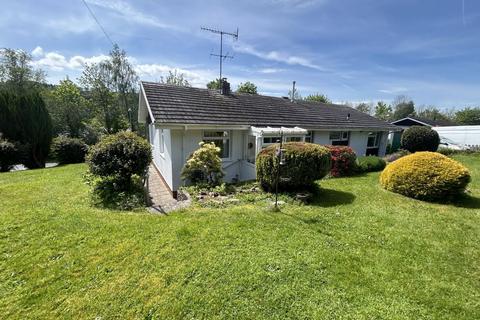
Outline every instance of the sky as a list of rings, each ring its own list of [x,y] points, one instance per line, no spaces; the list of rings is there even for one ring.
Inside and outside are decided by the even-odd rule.
[[[405,95],[413,99],[417,105],[432,105],[442,108],[456,108],[480,105],[480,1],[474,0],[240,0],[233,1],[183,0],[85,0],[112,41],[126,51],[141,80],[158,81],[170,70],[182,72],[194,87],[205,87],[207,82],[218,77],[218,59],[209,55],[219,51],[219,35],[200,30],[202,26],[232,32],[239,28],[238,41],[225,36],[224,52],[234,57],[224,61],[223,74],[235,89],[240,82],[251,81],[257,85],[260,94],[286,96],[294,79],[302,96],[317,92],[325,94],[335,102],[392,101],[397,95]],[[79,78],[85,63],[99,62],[107,56],[112,45],[81,0],[0,0],[0,47],[22,49],[32,54],[34,65],[46,71],[48,82],[55,83],[67,76],[74,81]]]

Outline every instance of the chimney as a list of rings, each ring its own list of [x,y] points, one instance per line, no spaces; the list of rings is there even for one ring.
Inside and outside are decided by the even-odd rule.
[[[230,84],[227,80],[226,78],[222,78],[221,83],[221,94],[224,95],[229,95],[230,93]]]

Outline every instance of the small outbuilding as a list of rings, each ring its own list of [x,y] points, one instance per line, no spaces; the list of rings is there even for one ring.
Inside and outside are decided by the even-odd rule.
[[[432,128],[436,127],[449,126],[455,126],[456,124],[449,120],[442,119],[434,120],[421,118],[417,117],[410,116],[392,122],[392,124],[397,126],[401,128],[401,130],[392,133],[389,138],[392,148],[392,150],[396,150],[400,148],[401,137],[404,130],[412,126],[426,126]]]

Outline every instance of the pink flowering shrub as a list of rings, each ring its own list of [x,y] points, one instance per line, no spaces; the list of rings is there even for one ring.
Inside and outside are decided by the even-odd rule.
[[[331,173],[330,171],[331,176],[336,177],[347,176],[355,173],[357,168],[356,161],[356,155],[352,148],[345,146],[337,146],[327,145],[326,147],[330,150],[331,154],[331,160],[332,164]]]

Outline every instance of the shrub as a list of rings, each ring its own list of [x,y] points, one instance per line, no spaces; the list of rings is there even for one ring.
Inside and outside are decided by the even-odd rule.
[[[463,193],[470,180],[470,175],[468,169],[458,162],[438,153],[430,152],[417,152],[417,153],[406,156],[388,165],[381,175],[380,180],[381,185],[387,190],[410,197],[423,200],[439,200],[453,197]]]
[[[52,152],[57,161],[61,164],[80,163],[85,161],[85,157],[88,150],[88,146],[80,139],[76,138],[72,138],[64,136],[61,136],[54,139],[52,145]]]
[[[90,174],[86,177],[93,186],[93,197],[95,202],[104,206],[121,209],[130,209],[136,206],[144,205],[146,198],[143,191],[142,181],[145,176],[152,158],[150,145],[146,140],[131,132],[127,132],[123,131],[116,134],[107,136],[91,148],[87,156],[87,162]]]
[[[207,184],[211,186],[219,185],[224,175],[222,168],[222,162],[220,156],[220,148],[213,143],[208,143],[200,142],[199,144],[200,148],[193,152],[188,159],[183,168],[181,173],[182,179],[187,180],[194,184]]]
[[[442,147],[440,147],[437,151],[437,152],[447,156],[462,155],[479,155],[480,153],[480,149],[477,145],[477,147],[473,146],[466,150],[458,150]]]
[[[356,170],[356,155],[352,148],[345,146],[335,146],[327,145],[326,147],[330,150],[331,154],[331,161],[332,165],[330,174],[335,177],[347,176],[353,174]]]
[[[379,157],[375,156],[365,156],[363,157],[358,157],[357,160],[357,166],[359,171],[362,172],[372,172],[381,171],[385,168],[386,164],[385,160]]]
[[[147,170],[152,158],[151,153],[151,147],[147,141],[134,133],[123,131],[116,134],[104,137],[101,141],[92,147],[88,153],[87,160],[90,172],[94,175],[102,177],[107,177],[116,176],[120,180],[124,179],[128,181],[132,175],[136,174],[142,177],[146,174]]]
[[[256,161],[256,168],[257,180],[263,188],[268,191],[274,190],[277,177],[278,170],[280,170],[281,179],[279,181],[279,189],[286,190],[299,190],[311,187],[315,181],[324,177],[329,173],[331,166],[331,154],[327,148],[315,144],[296,142],[291,142],[283,144],[285,164],[280,166],[276,152],[278,144],[271,145],[262,150],[257,156]]]
[[[2,139],[0,139],[0,172],[9,172],[18,161],[20,157],[19,152],[16,146],[12,143],[6,140]]]
[[[401,138],[401,144],[402,148],[407,150],[413,153],[419,151],[431,151],[433,152],[437,150],[440,142],[439,136],[437,132],[428,127],[422,126],[412,126],[404,131]]]
[[[94,205],[112,209],[129,210],[141,207],[144,207],[148,200],[148,195],[142,183],[142,178],[137,175],[132,175],[132,181],[127,188],[120,184],[119,185],[114,177],[96,178],[90,179],[89,184],[93,186],[92,195],[92,201]]]
[[[392,154],[390,154],[384,157],[384,160],[387,162],[393,162],[405,156],[410,154],[410,152],[406,150],[401,149],[396,152]]]

